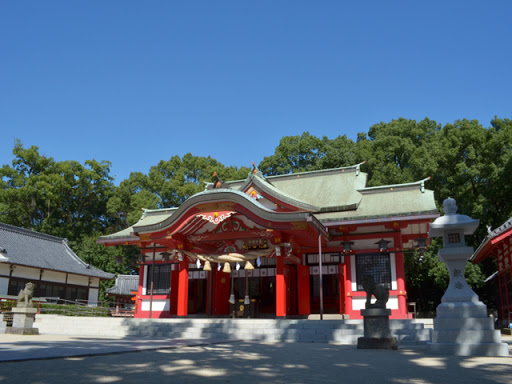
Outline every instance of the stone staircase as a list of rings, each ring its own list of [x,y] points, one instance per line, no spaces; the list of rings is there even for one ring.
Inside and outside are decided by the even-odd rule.
[[[358,338],[364,336],[363,320],[315,320],[293,319],[244,319],[210,318],[139,319],[113,318],[69,317],[53,315],[37,315],[35,325],[42,334],[54,334],[84,336],[136,337],[145,338],[202,339],[258,341],[273,342],[277,341],[286,342],[314,342],[356,345]],[[423,323],[415,320],[390,320],[391,335],[397,338],[399,345],[410,345],[425,344],[431,340],[431,329],[425,328]]]

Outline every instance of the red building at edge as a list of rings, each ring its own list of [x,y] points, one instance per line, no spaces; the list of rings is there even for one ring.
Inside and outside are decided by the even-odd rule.
[[[123,231],[98,238],[98,242],[107,245],[135,244],[141,249],[136,318],[158,318],[194,315],[214,316],[243,315],[254,317],[306,316],[320,312],[342,314],[352,319],[360,319],[366,296],[361,284],[364,274],[372,274],[377,282],[385,284],[390,288],[390,298],[387,305],[392,311],[391,318],[402,319],[409,317],[407,310],[403,250],[425,244],[430,221],[439,216],[432,192],[424,187],[425,180],[407,184],[367,187],[367,174],[360,171],[361,164],[355,166],[302,173],[265,177],[255,168],[245,180],[229,182],[216,181],[207,185],[205,191],[192,196],[178,208],[146,210],[139,222]]]
[[[498,268],[497,274],[499,290],[498,313],[498,319],[501,326],[508,327],[512,320],[512,227],[512,217],[502,225],[489,233],[474,253],[471,259],[474,263],[478,263],[488,257],[494,257]]]

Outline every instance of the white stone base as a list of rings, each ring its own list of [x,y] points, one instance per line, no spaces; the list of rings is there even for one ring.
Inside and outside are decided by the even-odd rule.
[[[432,333],[432,342],[427,344],[427,352],[435,354],[451,355],[462,356],[509,356],[509,349],[507,344],[501,342],[501,333],[494,329],[494,324],[492,319],[487,317],[486,305],[481,302],[453,302],[451,303],[443,303],[437,307],[437,317],[434,321],[434,329]]]

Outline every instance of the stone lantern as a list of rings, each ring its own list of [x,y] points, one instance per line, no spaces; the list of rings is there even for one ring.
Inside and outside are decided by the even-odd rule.
[[[438,257],[446,266],[449,272],[449,285],[439,305],[436,310],[437,316],[434,320],[434,329],[432,335],[432,342],[427,345],[427,350],[432,353],[466,356],[476,355],[487,356],[508,356],[508,345],[501,342],[501,333],[494,329],[494,323],[492,318],[488,317],[486,305],[479,300],[478,296],[468,285],[465,276],[465,267],[473,252],[473,248],[465,245],[465,235],[472,235],[479,225],[479,221],[465,215],[457,214],[457,207],[454,199],[448,198],[443,203],[445,215],[435,220],[430,226],[429,237],[443,237],[443,246],[438,253]]]

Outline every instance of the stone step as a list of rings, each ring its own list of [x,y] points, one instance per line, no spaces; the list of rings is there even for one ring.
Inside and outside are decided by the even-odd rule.
[[[482,330],[478,331],[464,330],[434,330],[432,333],[432,343],[455,343],[462,344],[466,343],[471,344],[475,342],[484,343],[501,343],[501,335],[500,331],[496,330]]]
[[[487,317],[482,318],[444,318],[434,319],[434,327],[437,329],[447,330],[451,329],[455,330],[459,329],[472,330],[494,330],[494,319]]]
[[[357,344],[357,338],[364,336],[363,320],[323,320],[275,319],[194,319],[187,318],[153,319],[86,318],[73,318],[55,315],[37,315],[36,321],[41,333],[74,335],[105,336],[162,337],[192,339],[230,339],[272,341],[317,342],[344,344]],[[424,329],[422,323],[416,323],[410,320],[390,320],[391,333],[402,344],[412,344],[425,343],[430,340],[430,329]]]

